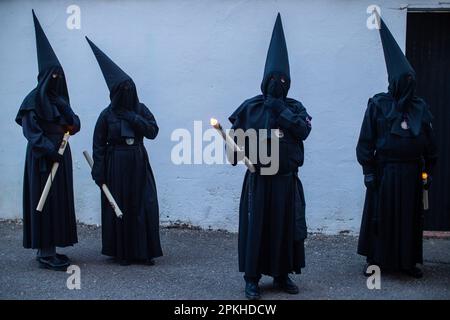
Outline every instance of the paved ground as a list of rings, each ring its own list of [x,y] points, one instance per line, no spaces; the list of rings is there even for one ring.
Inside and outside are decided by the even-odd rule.
[[[79,244],[72,248],[64,250],[81,269],[81,290],[70,290],[66,288],[67,273],[38,269],[33,251],[23,249],[21,245],[22,229],[21,225],[11,222],[0,222],[0,299],[227,299],[243,299],[243,283],[242,276],[237,270],[237,235],[223,232],[180,229],[161,229],[161,236],[165,256],[156,260],[156,266],[133,265],[126,267],[117,265],[108,258],[100,255],[100,229],[86,226],[79,226]],[[270,278],[266,277],[262,279],[263,298],[268,299],[450,299],[450,240],[440,239],[425,240],[424,245],[425,264],[423,268],[425,275],[423,279],[417,280],[400,275],[383,275],[381,282],[381,290],[367,290],[366,279],[361,273],[364,260],[355,253],[357,238],[350,236],[334,236],[310,235],[306,244],[307,266],[302,274],[293,277],[301,289],[301,294],[292,296],[272,290]]]

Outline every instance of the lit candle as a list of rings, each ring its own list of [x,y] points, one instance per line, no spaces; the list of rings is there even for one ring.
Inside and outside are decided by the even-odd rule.
[[[423,208],[424,210],[428,210],[429,209],[429,205],[428,190],[424,188],[423,191]],[[428,180],[428,174],[425,172],[423,172],[422,175],[423,184],[424,186],[427,184]]]

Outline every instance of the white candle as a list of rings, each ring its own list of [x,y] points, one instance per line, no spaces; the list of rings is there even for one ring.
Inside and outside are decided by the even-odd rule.
[[[38,213],[39,212],[42,212],[45,203],[48,196],[53,179],[55,176],[59,166],[59,162],[55,162],[52,166],[51,171],[49,175],[45,185],[39,201],[36,209]],[[62,156],[64,152],[67,145],[68,140],[70,136],[70,132],[66,132],[60,145],[58,152]]]
[[[213,118],[210,119],[210,124],[217,130],[225,141],[226,145],[234,152],[243,152],[231,137],[225,133],[225,132],[220,124],[217,119]],[[253,173],[256,171],[254,166],[249,159],[245,156],[244,156],[243,160],[248,169]]]

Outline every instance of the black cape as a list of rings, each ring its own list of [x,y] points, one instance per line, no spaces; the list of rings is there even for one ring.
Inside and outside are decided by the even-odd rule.
[[[101,198],[102,214],[102,254],[114,257],[120,260],[133,261],[147,261],[155,257],[162,256],[159,233],[159,211],[156,185],[146,149],[143,143],[143,138],[155,139],[159,129],[153,115],[144,104],[139,102],[135,85],[131,78],[122,70],[91,41],[87,39],[96,57],[110,91],[111,104],[100,114],[96,124],[93,139],[93,153],[94,165],[92,171],[92,175],[95,181],[103,181],[107,185],[123,213],[123,217],[119,220],[102,192]],[[119,116],[124,113],[131,114],[127,119]]]
[[[36,208],[52,166],[51,154],[57,151],[59,147],[65,132],[69,130],[72,136],[80,130],[80,120],[71,109],[63,70],[52,49],[33,11],[35,27],[39,70],[37,86],[27,95],[19,109],[15,119],[16,123],[22,126],[23,133],[28,142],[26,152],[23,188],[23,244],[25,248],[46,248],[54,246],[62,247],[74,245],[77,241],[76,222],[74,204],[71,151],[69,143],[65,150],[63,160],[60,164],[42,212],[37,214]],[[59,74],[58,80],[51,79],[54,74]],[[54,96],[48,93],[54,89]]]
[[[364,175],[373,174],[376,178],[376,188],[367,188],[358,246],[358,253],[367,257],[369,263],[376,264],[385,270],[409,270],[422,261],[422,238],[423,224],[422,183],[421,176],[423,171],[431,175],[437,156],[435,141],[431,123],[432,116],[425,101],[415,95],[415,73],[382,19],[380,35],[382,41],[388,75],[389,85],[388,92],[378,94],[369,100],[362,125],[357,147],[357,160],[362,165]]]

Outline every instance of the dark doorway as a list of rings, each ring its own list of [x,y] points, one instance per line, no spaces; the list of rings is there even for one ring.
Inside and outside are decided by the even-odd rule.
[[[407,17],[407,29],[406,54],[408,59],[417,73],[417,94],[427,101],[435,118],[433,124],[436,135],[439,151],[439,157],[433,178],[433,183],[430,189],[430,210],[425,216],[425,230],[442,231],[450,231],[450,12],[438,11],[409,11]]]

